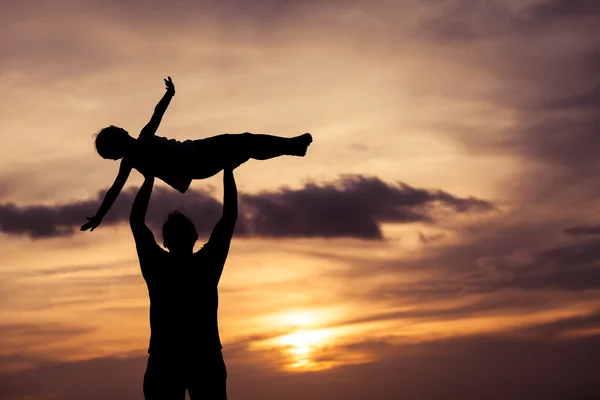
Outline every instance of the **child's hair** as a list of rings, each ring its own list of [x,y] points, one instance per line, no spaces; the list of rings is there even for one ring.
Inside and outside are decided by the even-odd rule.
[[[187,245],[195,243],[198,238],[198,235],[195,227],[192,221],[186,216],[177,210],[170,212],[168,218],[163,225],[162,231],[165,247],[169,247],[174,244],[176,245],[177,243]]]
[[[122,128],[111,125],[110,126],[102,129],[95,135],[95,146],[96,150],[100,156],[106,159],[118,159],[124,157],[124,139],[128,136],[128,132]]]

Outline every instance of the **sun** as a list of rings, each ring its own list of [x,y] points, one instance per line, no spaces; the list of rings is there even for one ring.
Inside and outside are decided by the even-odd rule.
[[[326,328],[328,321],[328,313],[323,310],[301,310],[290,310],[269,315],[265,319],[266,324],[281,332],[282,334],[255,345],[259,347],[276,349],[285,356],[284,368],[288,370],[301,371],[315,371],[329,368],[329,363],[322,361],[323,352],[329,350],[331,345],[335,344],[335,338],[334,329]]]
[[[324,330],[316,330],[312,331],[304,331],[280,337],[279,340],[280,345],[285,346],[291,346],[297,349],[301,349],[305,348],[316,347],[323,344],[328,337],[331,337],[331,332]]]
[[[318,309],[314,310],[290,310],[269,315],[264,317],[263,322],[275,332],[280,333],[268,338],[252,343],[252,348],[258,351],[270,351],[275,350],[277,354],[273,359],[277,367],[292,372],[310,372],[326,370],[343,365],[359,364],[372,361],[373,356],[364,351],[349,350],[344,346],[353,342],[352,338],[359,334],[355,326],[337,326],[329,310]]]
[[[299,369],[315,371],[329,368],[328,364],[317,360],[316,357],[320,351],[333,339],[333,334],[331,330],[325,329],[320,330],[304,331],[278,337],[278,345],[284,348],[291,357],[292,361],[288,366],[292,369]]]

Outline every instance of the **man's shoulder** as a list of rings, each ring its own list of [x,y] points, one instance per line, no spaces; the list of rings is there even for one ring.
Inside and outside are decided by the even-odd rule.
[[[156,244],[156,248],[152,250],[140,250],[139,247],[137,252],[138,256],[139,265],[141,269],[145,279],[147,283],[149,283],[149,279],[155,277],[156,272],[160,270],[161,265],[164,265],[167,261],[168,252],[162,249]]]
[[[202,246],[199,250],[194,253],[193,257],[195,258],[199,258],[203,257],[210,252],[210,246],[207,246],[207,243],[206,243],[202,245]]]
[[[219,250],[218,245],[216,247],[214,243],[207,242],[196,252],[194,254],[194,260],[197,262],[206,262],[214,257],[214,256],[219,254]]]
[[[158,260],[164,258],[165,255],[168,255],[168,252],[161,248],[156,242],[152,241],[141,241],[138,243],[136,243],[136,247],[138,255],[140,259],[148,260],[152,261],[154,259]]]

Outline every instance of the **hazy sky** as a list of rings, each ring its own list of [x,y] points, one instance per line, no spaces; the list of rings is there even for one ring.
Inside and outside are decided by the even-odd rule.
[[[231,399],[583,399],[600,397],[600,193],[600,139],[600,2],[592,0],[219,0],[175,1],[9,0],[0,2],[0,314],[0,399],[141,399],[149,331],[147,289],[141,276],[127,219],[133,197],[142,180],[136,172],[101,226],[92,233],[78,231],[114,179],[119,164],[100,158],[93,149],[93,133],[112,123],[137,134],[164,92],[163,77],[172,76],[177,92],[157,134],[182,140],[246,131],[291,136],[310,131],[315,139],[306,157],[249,162],[235,171],[242,212],[221,282],[219,319]],[[203,242],[221,213],[222,175],[194,183],[184,196],[160,181],[151,200],[149,220],[160,242],[160,224],[171,209],[182,209],[194,218]]]

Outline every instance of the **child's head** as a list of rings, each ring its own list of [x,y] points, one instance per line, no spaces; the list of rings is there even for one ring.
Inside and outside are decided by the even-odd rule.
[[[169,214],[167,221],[164,224],[162,229],[163,233],[163,240],[164,246],[172,252],[191,252],[198,238],[198,235],[195,227],[192,221],[183,214],[178,211],[174,211]]]
[[[122,158],[125,154],[130,137],[127,131],[122,128],[111,125],[111,126],[104,128],[98,132],[95,138],[95,146],[98,153],[102,158],[116,160]]]

